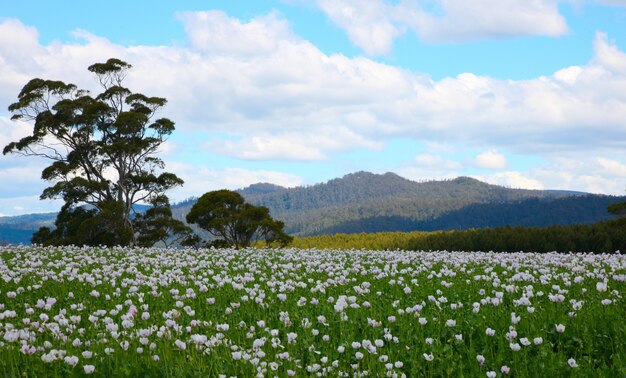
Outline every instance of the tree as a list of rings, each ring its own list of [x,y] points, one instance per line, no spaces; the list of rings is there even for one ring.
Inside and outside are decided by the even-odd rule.
[[[119,203],[101,204],[100,209],[80,207],[74,207],[67,202],[58,214],[55,223],[55,229],[51,230],[47,227],[41,227],[31,238],[32,244],[54,245],[124,245],[129,243],[133,236],[130,229],[120,222],[119,212],[123,211]]]
[[[267,207],[253,205],[245,202],[244,198],[238,193],[227,190],[219,190],[206,193],[194,204],[186,217],[188,223],[196,224],[201,228],[206,230],[218,239],[218,243],[223,243],[240,248],[247,248],[253,241],[264,239],[268,245],[275,243],[282,246],[289,244],[294,239],[283,231],[284,222],[273,220]]]
[[[32,134],[6,146],[2,152],[42,157],[52,163],[42,171],[42,178],[52,184],[41,193],[41,199],[62,198],[66,204],[66,215],[77,206],[87,204],[100,215],[89,218],[89,223],[105,221],[108,229],[123,230],[118,238],[109,239],[107,244],[133,244],[134,233],[131,217],[135,203],[150,201],[174,186],[182,185],[183,181],[172,173],[160,172],[164,167],[164,162],[155,155],[159,147],[174,130],[174,123],[166,118],[156,118],[156,114],[166,103],[166,99],[133,92],[121,85],[132,65],[118,59],[110,59],[106,62],[91,65],[88,70],[95,74],[103,92],[92,98],[88,91],[79,89],[73,84],[36,78],[27,83],[18,95],[18,101],[9,106],[13,120],[22,120],[34,123]]]
[[[166,195],[160,195],[153,198],[151,202],[152,207],[142,214],[138,214],[134,220],[135,230],[137,234],[137,245],[145,247],[151,247],[160,241],[166,248],[175,245],[192,246],[197,245],[200,241],[198,237],[193,233],[192,229],[179,220],[173,218],[169,201]]]
[[[626,202],[620,202],[610,205],[607,209],[609,213],[614,214],[619,216],[618,219],[614,220],[613,223],[617,225],[626,226]]]
[[[608,209],[609,212],[616,215],[622,215],[626,214],[626,202],[619,202],[621,203],[616,203],[609,206]]]

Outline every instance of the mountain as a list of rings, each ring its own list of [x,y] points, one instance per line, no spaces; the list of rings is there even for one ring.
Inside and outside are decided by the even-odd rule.
[[[273,217],[285,222],[287,232],[299,236],[338,233],[460,229],[509,225],[539,226],[557,224],[591,223],[612,218],[606,209],[609,204],[624,200],[618,197],[595,195],[581,192],[557,190],[535,190],[513,189],[488,184],[469,177],[461,177],[450,180],[415,182],[392,173],[376,174],[365,172],[357,172],[327,182],[305,187],[287,188],[265,183],[252,185],[238,191],[251,203],[268,207]],[[182,220],[194,201],[190,201],[172,211]]]
[[[286,189],[280,186],[269,183],[257,183],[243,189],[240,189],[239,192],[241,194],[245,197],[260,196],[277,192]]]
[[[376,174],[365,172],[357,172],[327,182],[309,186],[287,188],[267,183],[260,183],[238,190],[252,204],[267,206],[274,218],[285,221],[287,233],[299,236],[335,233],[462,229],[511,225],[538,226],[592,223],[613,218],[605,209],[612,203],[626,201],[625,197],[594,195],[580,192],[557,190],[536,190],[514,189],[488,184],[469,177],[462,177],[448,180],[415,182],[392,173]],[[175,218],[183,220],[196,199],[192,198],[171,206]],[[0,217],[0,230],[4,225]]]
[[[319,234],[352,233],[369,232],[402,231],[406,232],[411,231],[461,230],[475,228],[511,226],[543,227],[553,225],[564,225],[594,223],[614,218],[606,210],[609,205],[617,202],[626,201],[626,197],[619,197],[592,195],[552,199],[532,198],[515,202],[474,204],[469,205],[434,218],[420,221],[406,217],[398,216],[377,216],[344,222],[323,230]]]
[[[538,225],[550,218],[552,224],[589,223],[610,218],[605,204],[618,201],[614,197],[596,196],[591,197],[605,197],[604,201],[595,201],[593,209],[585,207],[592,203],[584,198],[586,193],[566,191],[549,191],[514,189],[488,184],[469,177],[461,177],[451,180],[414,182],[392,173],[376,174],[365,172],[357,172],[328,182],[305,187],[274,189],[265,193],[251,192],[247,188],[239,191],[249,202],[270,208],[272,215],[286,223],[286,231],[295,235],[309,235],[346,232],[402,231],[485,227],[506,224]],[[553,209],[571,206],[573,210],[555,217]],[[558,203],[558,199],[572,198],[571,203]],[[524,201],[534,199],[536,206],[531,207]],[[534,212],[528,216],[528,208],[532,208]],[[585,206],[574,206],[584,202]],[[603,216],[598,216],[597,212],[602,212]]]
[[[3,242],[8,242],[16,244],[28,244],[33,233],[41,227],[45,226],[52,227],[56,218],[56,213],[43,213],[41,214],[32,214],[8,217],[0,217],[0,245]]]

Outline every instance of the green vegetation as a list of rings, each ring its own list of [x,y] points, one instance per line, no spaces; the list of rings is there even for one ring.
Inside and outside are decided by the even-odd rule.
[[[175,246],[195,246],[200,242],[200,238],[194,234],[193,230],[181,221],[173,218],[170,204],[166,195],[157,195],[151,201],[151,207],[144,212],[137,214],[133,222],[135,226],[135,231],[138,235],[136,241],[138,246],[145,247],[151,247],[159,243],[166,247]]]
[[[491,229],[483,229],[434,233],[422,238],[416,238],[408,243],[408,249],[413,250],[483,251],[514,252],[519,251],[546,252],[554,251],[563,252],[578,252],[611,253],[618,251],[626,252],[626,225],[621,222],[602,222],[597,224],[587,225],[555,226],[545,227],[506,227]]]
[[[96,76],[103,91],[93,97],[85,90],[79,89],[76,85],[53,80],[31,79],[18,94],[18,101],[9,106],[13,120],[20,120],[33,123],[33,133],[4,147],[3,152],[42,157],[51,162],[42,172],[42,178],[51,184],[41,195],[41,199],[62,199],[65,203],[55,225],[65,227],[54,231],[43,227],[34,237],[35,241],[49,244],[134,245],[136,236],[133,223],[134,205],[149,201],[184,182],[172,173],[161,172],[165,163],[155,155],[161,145],[174,130],[174,123],[166,118],[156,118],[156,114],[166,103],[165,99],[132,92],[122,84],[131,65],[118,59],[110,59],[106,62],[91,65],[88,70]]]
[[[319,185],[288,189],[269,184],[255,184],[238,192],[251,204],[269,207],[272,218],[285,222],[285,231],[295,236],[306,236],[332,234],[357,234],[361,233],[454,230],[516,226],[538,227],[554,225],[589,224],[616,218],[606,211],[607,207],[626,198],[569,192],[533,191],[515,190],[489,185],[467,178],[433,182],[412,182],[392,174],[378,175],[360,172]],[[28,237],[20,239],[14,230],[33,230],[51,223],[50,217],[46,220],[30,216],[0,218],[0,234],[3,227],[9,228],[5,238],[13,242],[28,241]],[[197,199],[191,198],[171,206],[172,218],[184,222],[186,215]],[[196,226],[190,225],[195,233],[206,239],[213,238],[211,234]],[[146,211],[136,205],[134,209],[138,212]],[[362,243],[354,245],[361,249]]]
[[[211,234],[215,239],[211,241],[211,245],[241,248],[247,248],[254,241],[262,239],[268,246],[275,243],[284,247],[294,239],[283,231],[284,222],[273,220],[267,207],[253,205],[245,202],[244,198],[239,193],[228,190],[219,190],[206,193],[198,199],[186,216],[187,222],[198,226]]]
[[[605,209],[611,204],[624,199],[607,196],[586,196],[579,192],[546,191],[511,189],[484,183],[468,177],[462,177],[452,180],[418,182],[410,181],[392,173],[380,174],[357,172],[322,184],[288,189],[265,184],[255,185],[240,191],[249,203],[268,207],[273,217],[285,222],[285,231],[295,236],[308,236],[324,234],[374,232],[460,229],[509,225],[536,226],[559,224],[590,223],[612,219]]]
[[[429,232],[395,232],[325,235],[295,238],[292,245],[298,248],[390,250],[434,251],[443,250],[451,251],[542,252],[579,252],[612,253],[616,251],[626,251],[626,221],[619,220],[588,225],[553,226],[545,227],[507,227],[453,231]]]
[[[332,377],[503,377],[626,377],[626,255],[495,253],[427,253],[284,249],[278,250],[104,248],[50,247],[0,247],[0,276],[11,279],[0,280],[2,308],[0,326],[0,373],[7,377],[82,377],[88,374],[98,377],[289,377],[327,376]]]
[[[255,184],[239,191],[249,203],[268,207],[273,217],[285,222],[285,231],[295,236],[387,232],[434,231],[507,226],[541,226],[577,224],[587,224],[614,219],[606,210],[609,205],[626,199],[622,197],[592,195],[576,192],[519,190],[490,185],[465,177],[445,181],[414,182],[390,173],[381,175],[364,172],[358,172],[322,184],[288,189],[269,184]],[[173,207],[174,217],[182,220],[194,202],[193,198]]]

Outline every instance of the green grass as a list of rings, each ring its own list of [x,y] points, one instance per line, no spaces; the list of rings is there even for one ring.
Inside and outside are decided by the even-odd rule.
[[[507,366],[512,377],[602,376],[611,377],[626,376],[626,305],[622,297],[626,289],[626,258],[622,255],[453,253],[390,252],[292,249],[278,250],[187,250],[8,247],[0,250],[0,376],[84,376],[84,365],[94,365],[96,376],[272,376],[296,375],[357,376],[461,377],[485,376],[492,371],[502,377],[502,366]],[[80,359],[74,368],[61,359],[42,361],[53,349]],[[21,349],[35,347],[34,354],[24,354]],[[494,337],[486,334],[487,327],[496,331]],[[186,347],[183,351],[174,343],[178,340]],[[510,345],[518,343],[521,349],[515,352]],[[559,324],[565,327],[564,333],[556,331]],[[94,354],[90,359],[83,356],[84,351]],[[482,365],[476,360],[479,355],[485,359]],[[207,341],[194,342],[204,335]],[[477,312],[473,304],[482,302]],[[525,337],[531,345],[522,346]]]

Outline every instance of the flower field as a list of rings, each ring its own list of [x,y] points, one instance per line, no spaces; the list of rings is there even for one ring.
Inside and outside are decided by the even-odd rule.
[[[285,249],[281,250],[209,250],[0,247],[0,372],[6,376],[200,376],[219,377],[287,376],[376,377],[462,376],[493,377],[626,376],[626,264],[626,255],[496,253],[390,252]]]

